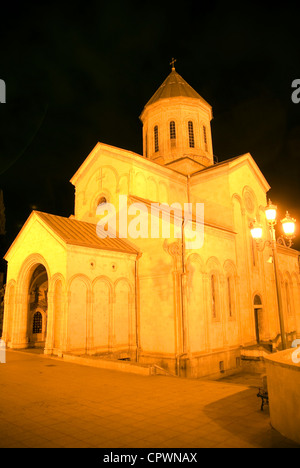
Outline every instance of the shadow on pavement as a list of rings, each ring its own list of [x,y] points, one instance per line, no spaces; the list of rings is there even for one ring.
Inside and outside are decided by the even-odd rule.
[[[262,412],[260,409],[261,405],[261,401],[257,396],[257,389],[250,388],[239,393],[214,402],[204,407],[203,411],[212,421],[212,430],[211,437],[216,436],[216,445],[219,441],[221,446],[226,434],[228,435],[228,439],[224,441],[223,445],[234,448],[243,447],[274,448],[300,448],[296,443],[285,438],[270,426],[270,420],[269,409],[267,405]]]

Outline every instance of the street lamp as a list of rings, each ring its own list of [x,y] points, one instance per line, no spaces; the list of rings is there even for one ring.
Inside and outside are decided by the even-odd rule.
[[[284,233],[285,233],[285,236],[288,241],[289,247],[292,245],[292,240],[295,236],[295,228],[296,220],[289,215],[288,211],[287,211],[284,219],[282,220],[281,221]]]
[[[272,204],[271,200],[269,200],[268,205],[265,209],[265,212],[267,220],[269,224],[274,225],[276,224],[277,212],[277,206],[273,204]]]
[[[255,239],[256,241],[260,241],[262,237],[263,230],[261,224],[260,224],[255,220],[254,219],[250,225],[251,234],[254,240]]]
[[[287,349],[286,335],[285,331],[283,311],[281,288],[279,276],[278,254],[277,249],[277,243],[288,247],[292,247],[292,240],[295,236],[295,226],[296,220],[291,217],[287,211],[285,217],[285,218],[281,221],[284,233],[284,235],[279,237],[276,242],[275,226],[277,223],[277,206],[272,204],[270,199],[267,206],[265,209],[265,213],[269,228],[271,237],[271,241],[266,240],[262,246],[259,242],[262,242],[262,232],[263,234],[262,226],[254,219],[250,224],[250,228],[252,237],[256,241],[258,250],[263,251],[266,246],[270,246],[273,252],[274,266],[278,307],[282,344],[282,349]]]

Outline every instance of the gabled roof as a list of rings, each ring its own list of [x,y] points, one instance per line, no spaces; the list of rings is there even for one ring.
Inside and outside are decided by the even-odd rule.
[[[5,256],[6,257],[13,246],[16,242],[21,233],[26,227],[30,219],[35,216],[48,226],[66,245],[75,245],[103,250],[120,252],[132,254],[138,254],[138,251],[122,239],[109,237],[103,239],[98,236],[96,230],[97,225],[90,223],[81,221],[74,219],[67,218],[37,211],[33,211],[15,240],[8,251]]]
[[[78,181],[86,172],[90,170],[94,162],[104,154],[117,160],[122,160],[130,163],[130,165],[138,165],[144,168],[149,169],[151,168],[168,177],[173,177],[176,173],[177,177],[185,178],[185,176],[174,170],[142,156],[134,152],[113,146],[103,143],[98,142],[91,152],[86,158],[73,176],[70,181],[75,187]]]
[[[122,239],[108,237],[103,239],[98,236],[96,230],[96,225],[91,223],[80,221],[75,219],[62,217],[40,212],[36,212],[39,217],[45,221],[47,225],[51,228],[63,239],[66,244],[77,245],[98,248],[104,250],[109,250],[137,254],[139,252],[127,243]]]
[[[198,99],[207,106],[211,107],[174,69],[173,68],[171,72],[168,76],[145,106],[146,107],[156,102],[161,99],[176,97],[187,97],[191,98]]]
[[[235,157],[229,159],[207,167],[199,171],[192,174],[190,178],[195,178],[203,176],[211,171],[217,174],[219,170],[223,170],[220,168],[227,166],[230,170],[238,168],[240,165],[247,164],[251,167],[262,187],[265,192],[268,192],[271,188],[260,169],[250,153],[245,153],[245,154]]]

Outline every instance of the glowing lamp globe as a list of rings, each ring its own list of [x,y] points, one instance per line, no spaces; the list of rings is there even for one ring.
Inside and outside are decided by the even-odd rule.
[[[277,212],[277,206],[275,205],[269,200],[268,206],[265,208],[265,212],[267,220],[271,224],[276,222]]]
[[[262,238],[263,230],[261,225],[255,221],[254,221],[250,227],[251,231],[252,238],[255,240],[259,240]]]
[[[284,232],[287,237],[293,237],[295,232],[295,226],[296,220],[292,218],[288,212],[286,212],[285,218],[282,220],[281,221],[283,229]]]

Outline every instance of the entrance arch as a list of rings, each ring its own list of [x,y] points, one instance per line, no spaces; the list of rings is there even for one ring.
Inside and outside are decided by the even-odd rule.
[[[258,344],[260,343],[263,330],[263,308],[261,296],[257,293],[254,297],[254,310],[255,324],[256,340]]]
[[[19,271],[16,283],[16,296],[13,325],[12,326],[12,338],[11,347],[17,349],[39,346],[41,347],[45,346],[45,339],[47,331],[48,294],[47,293],[48,287],[47,282],[51,277],[48,265],[43,257],[39,254],[32,254],[24,261]],[[43,329],[41,334],[37,333],[33,333],[33,316],[36,311],[41,312]]]
[[[48,295],[48,277],[46,269],[41,263],[33,268],[29,278],[28,299],[27,325],[28,347],[45,347],[47,328]]]

